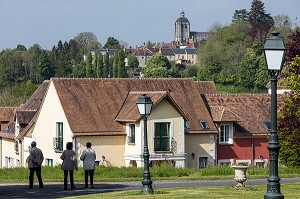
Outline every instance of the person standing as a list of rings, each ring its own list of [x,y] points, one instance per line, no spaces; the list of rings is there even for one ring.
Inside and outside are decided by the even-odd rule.
[[[80,158],[83,162],[83,166],[85,171],[85,184],[84,188],[88,188],[88,175],[90,178],[90,188],[94,188],[93,183],[93,179],[95,167],[96,154],[94,150],[90,147],[92,146],[91,142],[87,142],[86,145],[87,149],[84,150]]]
[[[39,183],[39,188],[43,188],[43,185],[41,173],[41,166],[44,159],[44,157],[42,151],[38,148],[35,146],[37,145],[35,141],[32,141],[31,146],[30,154],[28,160],[28,165],[30,170],[29,181],[29,187],[27,188],[32,189],[33,187],[34,174],[36,171],[36,175],[38,179]]]
[[[74,182],[73,173],[74,169],[78,170],[76,155],[74,150],[71,149],[73,149],[73,145],[72,142],[67,142],[66,147],[66,151],[65,149],[60,157],[63,161],[61,169],[64,170],[64,189],[67,190],[68,180],[68,172],[70,176],[70,179],[71,189],[75,189]]]

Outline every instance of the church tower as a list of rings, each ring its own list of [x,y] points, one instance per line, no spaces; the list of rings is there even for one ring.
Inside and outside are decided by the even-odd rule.
[[[190,37],[190,24],[189,20],[185,17],[185,14],[183,10],[180,14],[182,16],[178,18],[175,23],[175,33],[174,40],[175,42],[179,42],[180,44],[184,43],[188,41]]]

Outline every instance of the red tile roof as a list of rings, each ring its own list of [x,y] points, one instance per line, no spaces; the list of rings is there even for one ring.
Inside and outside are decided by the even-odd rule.
[[[227,121],[236,122],[238,127],[238,132],[240,135],[245,134],[253,134],[251,135],[260,134],[268,134],[267,127],[266,129],[264,122],[271,122],[270,114],[271,96],[268,94],[208,94],[204,95],[210,108],[210,111],[214,121],[216,122]]]
[[[78,79],[54,78],[52,79],[70,126],[75,135],[90,135],[113,134],[125,134],[125,128],[118,122],[118,118],[132,120],[136,119],[137,108],[133,102],[128,102],[137,99],[137,95],[129,92],[151,92],[164,91],[168,93],[176,106],[185,114],[190,124],[190,128],[187,129],[187,133],[193,132],[202,133],[218,133],[205,104],[195,83],[192,79],[172,79],[174,78],[150,79]],[[200,120],[208,123],[210,129],[203,129],[199,123]],[[122,110],[123,105],[129,106],[132,110]],[[157,93],[155,96],[158,98],[162,94]],[[126,100],[130,93],[130,100]],[[129,103],[128,105],[124,103]]]
[[[7,121],[7,122],[12,120],[14,115],[15,109],[16,111],[16,107],[0,107],[0,121],[2,122]]]

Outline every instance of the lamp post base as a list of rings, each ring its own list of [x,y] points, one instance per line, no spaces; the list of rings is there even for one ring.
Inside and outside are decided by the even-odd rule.
[[[152,181],[150,180],[143,180],[142,183],[142,188],[141,193],[144,194],[153,194],[154,192],[153,188],[152,187]]]
[[[284,199],[284,195],[283,195],[280,193],[267,193],[264,195],[264,199]]]

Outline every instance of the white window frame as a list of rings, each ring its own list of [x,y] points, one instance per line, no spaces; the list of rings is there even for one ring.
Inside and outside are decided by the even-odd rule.
[[[209,166],[210,158],[209,156],[197,155],[197,168],[199,169],[206,168]],[[207,162],[206,160],[206,164],[205,167],[202,167],[200,168],[200,160],[199,162],[200,158],[206,158]]]
[[[53,160],[52,158],[45,158],[45,166],[53,167]],[[50,165],[49,166],[50,161],[52,164]]]
[[[231,159],[222,159],[218,160],[218,165],[221,166],[221,164],[228,163],[229,163],[229,166],[232,166],[233,164],[233,160]]]
[[[54,122],[55,134],[55,138],[62,138],[62,146],[61,150],[55,150],[58,151],[62,151],[64,150],[64,146],[65,130],[65,122],[62,120],[57,120],[55,121]],[[59,136],[58,131],[58,124],[62,124],[62,134],[63,135]]]
[[[233,144],[233,124],[231,123],[222,123],[221,125],[220,123],[219,132],[219,143],[222,144]],[[228,141],[221,141],[221,130],[222,126],[228,126],[229,128],[229,130]]]
[[[131,145],[137,144],[136,143],[136,124],[134,123],[129,123],[128,126],[128,139],[127,137],[128,141],[127,143]],[[134,142],[131,142],[129,139],[131,136],[132,138],[131,125],[134,125]]]

